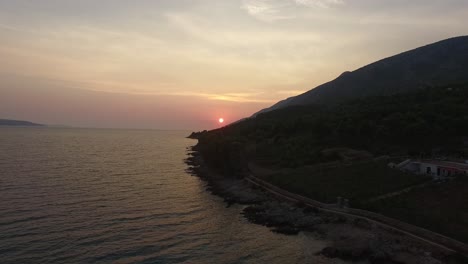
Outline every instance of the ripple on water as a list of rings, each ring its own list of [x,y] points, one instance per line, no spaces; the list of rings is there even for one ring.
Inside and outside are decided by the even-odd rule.
[[[272,233],[266,228],[248,223],[239,213],[241,208],[236,206],[226,209],[221,199],[206,192],[204,183],[186,172],[186,149],[195,142],[184,138],[189,132],[73,129],[19,128],[0,128],[0,149],[9,151],[0,152],[0,254],[3,263],[237,263],[299,263],[304,260],[306,244],[312,241],[304,236],[290,237]]]

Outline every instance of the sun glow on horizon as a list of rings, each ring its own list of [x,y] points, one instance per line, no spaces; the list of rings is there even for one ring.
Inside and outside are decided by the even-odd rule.
[[[164,0],[150,1],[114,0],[110,1],[0,0],[0,85],[0,116],[49,124],[61,124],[76,127],[145,128],[175,130],[199,130],[219,128],[250,116],[286,98],[298,95],[336,78],[345,71],[353,71],[380,59],[451,37],[466,35],[468,1],[456,0],[377,1],[373,0],[252,0],[223,1],[215,0],[185,1]]]

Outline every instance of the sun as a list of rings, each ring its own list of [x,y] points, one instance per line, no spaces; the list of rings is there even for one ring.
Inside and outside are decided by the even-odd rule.
[[[219,118],[218,122],[221,124],[224,123],[224,118]]]

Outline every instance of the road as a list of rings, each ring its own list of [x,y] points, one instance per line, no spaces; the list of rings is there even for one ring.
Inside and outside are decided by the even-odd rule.
[[[387,229],[399,232],[405,235],[437,248],[445,252],[450,253],[459,252],[467,256],[468,256],[468,245],[428,230],[405,223],[400,223],[408,228],[403,229],[399,227],[358,214],[349,211],[358,211],[367,212],[362,210],[350,209],[347,212],[343,209],[333,208],[333,205],[325,204],[319,202],[281,189],[251,175],[245,178],[247,181],[280,198],[296,203],[302,203],[308,206],[316,208],[321,211],[343,216],[362,219]],[[410,231],[409,229],[418,230],[419,232],[429,234],[430,236],[435,237],[439,240],[447,241],[444,243],[438,242]],[[396,222],[401,222],[384,216],[380,216],[381,218],[390,220]],[[372,212],[368,212],[369,213],[377,216],[378,215]]]

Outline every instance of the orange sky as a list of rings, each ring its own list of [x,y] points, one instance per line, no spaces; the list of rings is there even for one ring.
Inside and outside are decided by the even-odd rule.
[[[446,38],[466,34],[468,21],[468,2],[459,0],[438,1],[434,0],[396,1],[366,0],[238,0],[227,1],[207,0],[132,0],[82,0],[0,1],[0,118],[24,119],[41,123],[91,127],[146,128],[198,130],[218,127],[218,117],[223,117],[227,123],[246,117],[284,98],[299,94],[336,77],[344,71],[351,70],[387,56]]]

